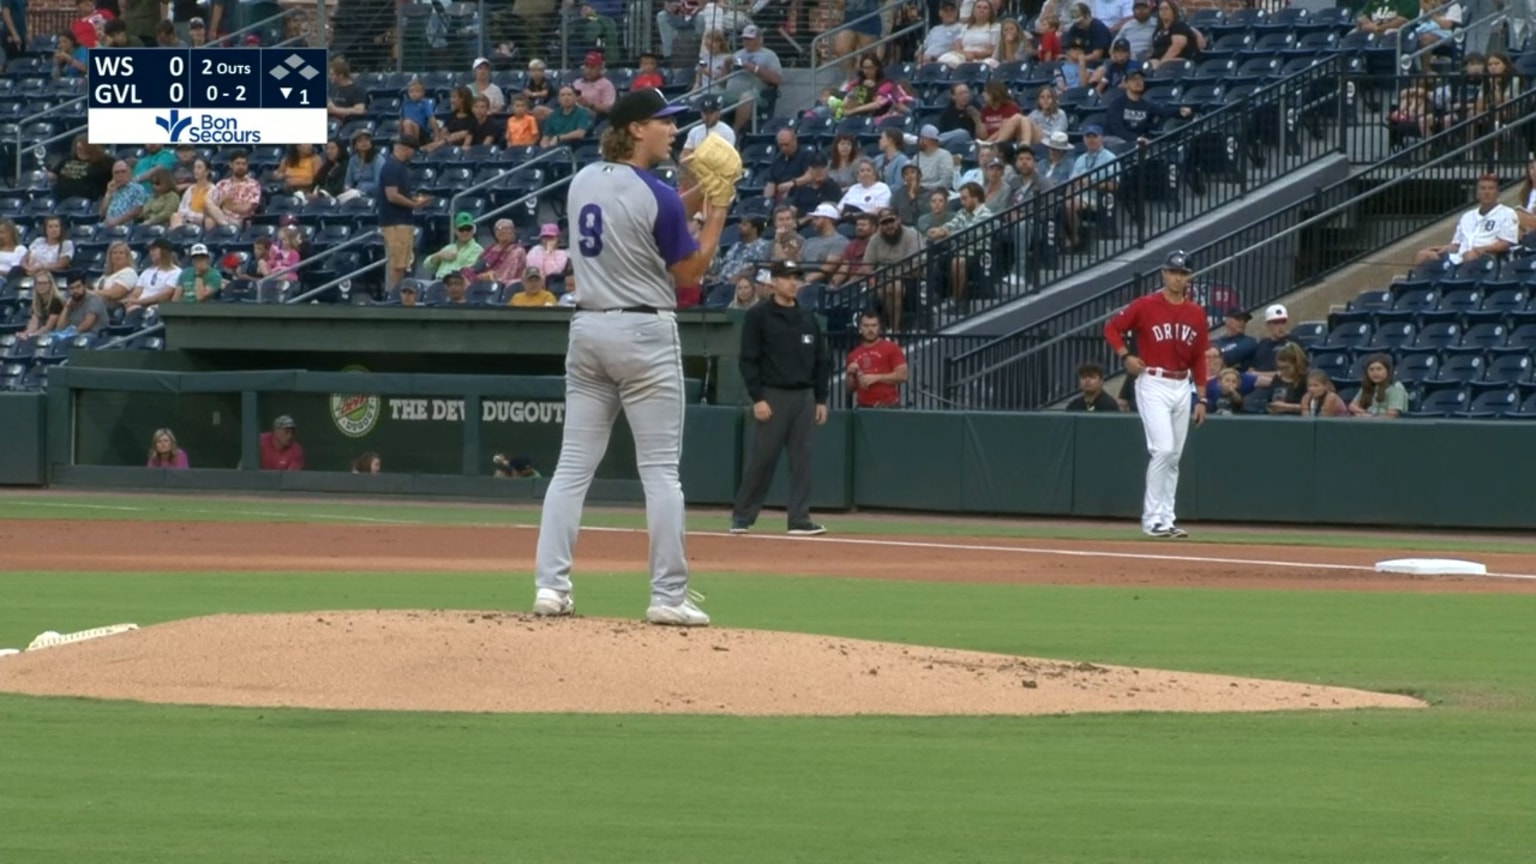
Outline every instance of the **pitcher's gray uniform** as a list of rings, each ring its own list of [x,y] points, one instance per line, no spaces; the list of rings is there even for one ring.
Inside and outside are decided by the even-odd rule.
[[[585,497],[608,444],[613,423],[622,407],[633,433],[638,471],[646,495],[652,606],[678,606],[686,601],[688,575],[684,545],[684,501],[678,470],[684,422],[684,381],[673,278],[668,268],[692,255],[699,247],[689,232],[684,206],[677,192],[649,172],[627,164],[602,162],[584,167],[573,179],[568,195],[568,212],[573,220],[570,243],[577,290],[577,308],[570,327],[566,372],[566,407],[561,454],[544,499],[536,562],[536,587],[569,594],[570,572]]]

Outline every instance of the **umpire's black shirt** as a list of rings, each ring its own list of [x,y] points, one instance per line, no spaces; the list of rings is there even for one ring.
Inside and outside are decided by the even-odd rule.
[[[763,401],[765,388],[792,390],[814,389],[816,404],[827,404],[830,371],[828,349],[815,314],[796,303],[785,305],[772,296],[749,309],[745,315],[739,360],[741,373],[752,402]]]

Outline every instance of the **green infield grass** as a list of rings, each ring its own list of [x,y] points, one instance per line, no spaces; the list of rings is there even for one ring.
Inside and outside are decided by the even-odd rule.
[[[1001,862],[1530,862],[1536,840],[1536,773],[1529,769],[1536,732],[1536,595],[1233,591],[1195,589],[972,585],[702,573],[695,578],[718,625],[802,631],[1040,656],[1296,680],[1416,693],[1432,703],[1428,710],[1204,715],[1111,714],[1028,718],[751,718],[591,715],[487,715],[208,708],[0,696],[0,862]],[[218,612],[388,608],[525,608],[532,595],[527,573],[6,573],[0,548],[0,646],[20,647],[42,629],[71,630],[126,621],[144,624]],[[96,518],[245,518],[279,509],[291,520],[337,507],[323,503],[102,497],[75,504],[143,505],[144,511],[79,510]],[[646,596],[642,575],[582,575],[577,589],[582,614],[637,617]],[[531,519],[527,511],[386,505],[368,510],[382,518],[503,524]],[[28,497],[0,499],[0,518],[18,517]],[[956,533],[1039,536],[1012,534],[951,521]],[[886,533],[919,533],[917,523],[884,524]],[[77,516],[64,508],[27,508],[30,515]]]

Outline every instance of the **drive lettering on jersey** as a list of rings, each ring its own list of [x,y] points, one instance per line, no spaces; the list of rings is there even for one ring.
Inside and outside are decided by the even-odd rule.
[[[1171,323],[1167,324],[1154,324],[1149,329],[1154,341],[1161,342],[1176,341],[1188,345],[1193,345],[1196,338],[1197,332],[1194,328],[1182,323]]]

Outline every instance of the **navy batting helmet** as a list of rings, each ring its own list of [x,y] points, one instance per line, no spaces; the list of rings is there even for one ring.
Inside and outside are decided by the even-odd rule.
[[[1168,254],[1163,265],[1163,269],[1176,271],[1186,273],[1192,273],[1187,256],[1182,250],[1174,250]]]

